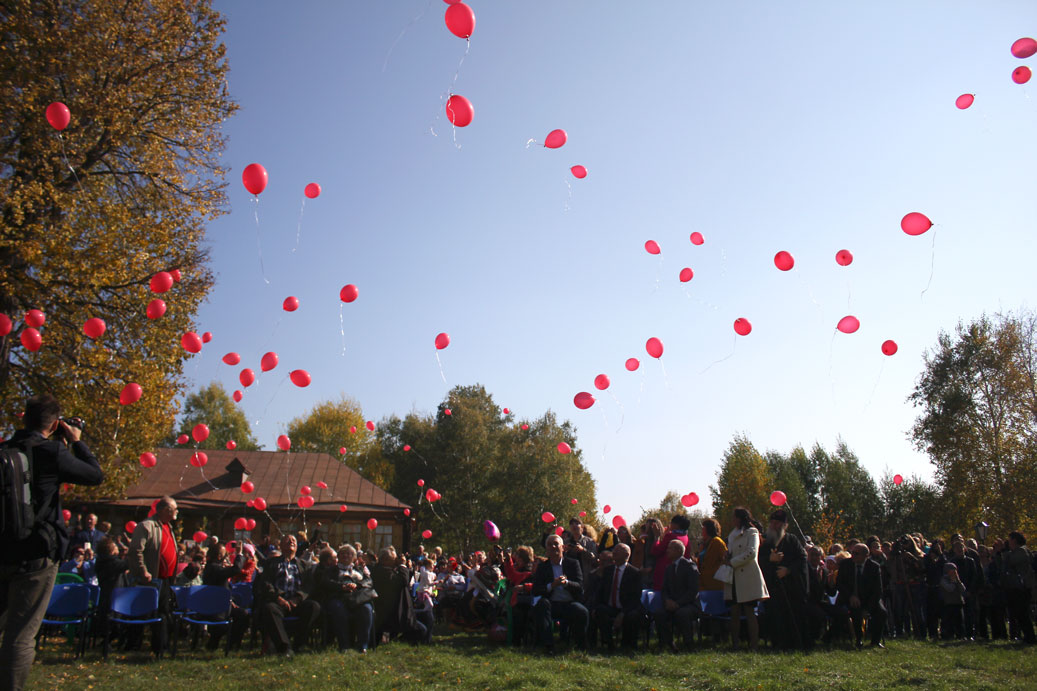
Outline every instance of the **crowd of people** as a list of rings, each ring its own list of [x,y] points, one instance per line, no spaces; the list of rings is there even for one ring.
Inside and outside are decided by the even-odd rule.
[[[110,627],[106,616],[116,587],[143,585],[159,589],[158,621],[151,626],[151,649],[160,656],[168,649],[170,634],[188,630],[198,639],[204,627],[181,622],[177,589],[198,585],[248,590],[249,597],[232,599],[231,609],[207,625],[207,647],[216,650],[225,634],[228,650],[240,647],[249,629],[265,651],[291,657],[301,648],[333,645],[362,652],[395,639],[428,644],[436,625],[486,631],[491,637],[515,645],[535,645],[550,653],[561,639],[580,650],[637,647],[653,631],[662,650],[693,649],[696,634],[740,648],[742,639],[754,650],[766,639],[775,650],[811,649],[820,644],[862,647],[865,634],[874,648],[891,639],[945,640],[1012,639],[1034,644],[1033,606],[1037,597],[1037,561],[1018,530],[985,545],[959,535],[928,540],[917,532],[886,541],[876,536],[823,547],[789,530],[787,511],[775,509],[765,527],[744,508],[734,509],[725,541],[719,521],[708,517],[693,527],[686,515],[674,515],[667,526],[650,517],[633,533],[625,525],[596,535],[593,527],[573,517],[566,530],[543,535],[540,558],[529,545],[447,556],[440,547],[400,555],[391,545],[372,553],[359,543],[331,546],[317,535],[285,534],[278,540],[181,542],[176,538],[177,503],[171,496],[158,499],[153,515],[137,524],[132,534],[114,533],[93,514],[79,517],[80,528],[70,540],[57,493],[61,483],[100,484],[104,475],[75,427],[60,419],[56,400],[45,395],[29,400],[25,428],[11,442],[32,448],[37,522],[30,538],[14,540],[4,532],[0,546],[0,671],[3,688],[22,688],[34,655],[33,643],[57,575],[65,572],[100,589],[95,621],[107,648],[112,639],[130,649],[141,647],[141,627]]]

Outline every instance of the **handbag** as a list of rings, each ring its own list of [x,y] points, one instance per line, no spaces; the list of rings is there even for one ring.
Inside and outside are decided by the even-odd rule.
[[[715,579],[726,584],[733,584],[734,575],[733,568],[727,564],[722,564],[717,570],[714,576]]]

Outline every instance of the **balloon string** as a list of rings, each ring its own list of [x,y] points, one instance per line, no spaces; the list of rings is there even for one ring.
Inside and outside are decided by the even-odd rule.
[[[885,358],[883,358],[878,375],[876,377],[875,382],[870,395],[867,403],[864,409],[865,412],[870,406],[882,376],[884,370],[885,362]]]
[[[666,373],[665,365],[661,358],[658,358],[664,379],[664,384],[667,389],[672,389],[669,381],[667,371]]]
[[[264,342],[260,347],[260,350],[265,350],[267,346],[277,333],[280,324],[283,318],[282,314],[275,323],[275,324],[273,329]]]
[[[708,371],[715,365],[725,361],[733,357],[736,351],[737,343],[737,335],[732,335],[732,349],[728,355],[712,362],[704,369],[700,372],[700,376]]]
[[[121,406],[117,411],[117,416],[115,430],[112,438],[115,445],[114,448],[115,457],[118,458],[119,456],[119,448],[118,435],[120,427],[121,419]]]
[[[694,296],[688,291],[686,286],[682,284],[682,289],[685,295],[688,299],[698,303],[702,306],[712,309],[714,311],[718,311],[720,307],[710,302]]]
[[[829,358],[828,377],[830,381],[832,394],[832,403],[834,408],[836,402],[836,389],[835,382],[832,378],[834,353],[834,340],[839,330],[833,328],[832,337],[830,341]]]
[[[342,356],[344,357],[346,353],[346,345],[344,329],[344,304],[340,303],[340,330],[342,346]]]
[[[934,230],[932,235],[931,254],[931,263],[929,279],[925,288],[921,291],[920,298],[920,302],[924,297],[925,293],[930,289],[933,278],[935,266],[935,251],[936,231]]]
[[[659,257],[657,264],[657,269],[655,282],[655,286],[651,294],[658,292],[661,288],[661,280],[664,258],[664,254],[663,256],[660,252]]]
[[[268,401],[261,414],[261,418],[255,422],[257,426],[261,423],[274,399],[277,397],[277,393],[284,383],[288,378],[287,374],[280,379],[279,383],[270,399]]]
[[[445,385],[447,382],[441,361],[439,356],[439,352],[437,348],[435,355],[441,376]]]
[[[565,182],[568,189],[568,195],[565,203],[564,212],[567,213],[570,209],[570,204],[573,195],[571,182],[566,178]]]
[[[607,416],[606,412],[602,406],[598,406],[602,415],[604,424],[607,430],[611,428]]]
[[[823,306],[819,303],[814,294],[811,287],[806,282],[800,274],[797,274],[797,279],[800,285],[807,293],[811,301],[818,310],[823,324],[824,321],[824,311]]]
[[[265,272],[265,264],[264,266],[260,229],[260,225],[258,215],[258,206],[259,200],[257,195],[253,195],[252,201],[256,228],[256,232],[258,255],[262,276],[264,281],[268,286],[270,283]]]
[[[525,148],[528,150],[532,144],[537,143],[535,139],[534,138],[530,138],[526,143]]]
[[[385,73],[390,58],[396,46],[408,30],[421,19],[432,5],[433,0],[429,0],[429,4],[417,15],[412,18],[404,27],[391,45],[383,63],[382,73]]]
[[[303,217],[305,205],[305,195],[301,201],[300,213],[298,218],[296,244],[292,250],[293,255],[297,251],[300,243],[301,233],[301,225]]]
[[[625,420],[625,409],[624,407],[611,389],[609,388],[608,392],[616,404],[619,408],[621,413],[621,419],[619,425],[616,430],[616,435],[621,430]]]
[[[212,488],[214,490],[219,490],[207,477],[204,472],[204,468],[201,466],[199,466],[199,470],[202,477]]]

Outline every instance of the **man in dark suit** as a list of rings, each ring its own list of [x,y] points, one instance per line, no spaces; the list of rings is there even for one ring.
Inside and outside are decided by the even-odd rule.
[[[534,618],[539,642],[549,653],[553,653],[552,625],[555,620],[565,621],[578,649],[585,649],[589,617],[588,609],[580,602],[583,589],[582,569],[578,560],[563,557],[562,537],[553,535],[546,539],[547,561],[540,563],[534,575],[532,594],[541,598],[534,607]]]
[[[859,543],[852,548],[852,559],[842,561],[840,565],[836,583],[838,591],[836,606],[848,609],[848,615],[852,625],[856,646],[860,649],[865,614],[870,616],[871,647],[883,647],[882,640],[887,614],[882,599],[882,587],[880,566],[869,558],[869,550],[867,546]],[[843,614],[843,622],[847,614]]]
[[[671,562],[666,568],[661,595],[663,599],[663,608],[654,615],[658,625],[661,648],[677,652],[677,648],[673,639],[673,622],[676,621],[681,631],[686,648],[690,650],[693,640],[693,623],[699,612],[697,597],[699,586],[699,572],[694,562],[684,557],[685,545],[678,540],[674,540],[667,546],[667,555]]]
[[[641,585],[639,572],[628,563],[631,551],[628,545],[621,543],[612,549],[614,564],[603,571],[595,602],[595,613],[602,641],[609,650],[613,650],[613,634],[616,629],[622,628],[622,646],[630,648],[636,648],[638,633],[644,620],[641,605]]]
[[[253,585],[259,619],[260,630],[273,641],[278,653],[291,658],[294,653],[284,622],[285,617],[298,617],[294,639],[295,648],[301,648],[308,639],[310,631],[316,623],[320,614],[320,604],[308,597],[307,587],[310,580],[310,568],[296,556],[297,544],[295,536],[288,534],[283,537],[281,543],[281,556],[269,559],[264,565],[264,569]]]
[[[773,646],[780,649],[793,649],[804,647],[807,634],[806,610],[808,589],[808,574],[805,548],[799,539],[787,531],[788,514],[784,509],[778,509],[771,514],[765,540],[760,548],[758,558],[770,595],[765,607],[765,625]]]

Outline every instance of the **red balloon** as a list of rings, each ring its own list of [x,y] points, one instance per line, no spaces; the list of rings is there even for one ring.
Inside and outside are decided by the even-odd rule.
[[[661,249],[655,240],[647,240],[644,245],[646,252],[653,255],[657,255],[661,253]]]
[[[317,183],[310,183],[305,186],[304,191],[304,195],[308,198],[312,199],[316,198],[320,195],[322,190],[321,186]]]
[[[1012,80],[1017,84],[1025,84],[1031,79],[1032,73],[1029,67],[1025,66],[1019,66],[1012,71]]]
[[[1012,44],[1011,51],[1014,57],[1022,59],[1028,58],[1037,53],[1037,42],[1033,38],[1025,37],[1017,40]]]
[[[407,452],[411,450],[411,446],[407,444],[406,443],[403,447],[403,451],[406,452]]]
[[[509,415],[511,412],[509,408],[505,407],[502,411],[504,415]]]
[[[350,303],[356,300],[358,296],[358,287],[352,284],[346,284],[340,291],[340,298],[342,302]]]
[[[651,337],[646,343],[646,352],[652,357],[657,359],[661,357],[664,349],[661,340],[655,337]]]
[[[264,498],[258,496],[253,502],[253,507],[260,511],[265,511],[267,507],[267,504]]]
[[[177,437],[177,444],[183,445],[189,443],[190,437],[186,434],[182,434]]]
[[[239,376],[239,380],[242,385],[247,388],[253,384],[255,380],[255,375],[253,370],[249,368],[245,368],[240,372]]]
[[[166,311],[166,303],[160,299],[156,298],[150,301],[146,309],[146,315],[148,319],[157,319],[163,316]]]
[[[207,331],[203,333],[201,337],[202,339],[203,344],[205,343],[209,343],[212,339],[212,333]]]
[[[371,517],[366,523],[368,530],[373,531],[377,528],[378,524],[377,520]]]
[[[463,96],[454,93],[448,100],[446,104],[446,114],[449,121],[454,125],[458,127],[464,127],[468,125],[472,122],[474,115],[474,110],[473,106],[469,100]]]
[[[5,314],[0,314],[0,337],[8,335],[11,331],[13,327],[13,323],[11,319]]]
[[[289,312],[293,312],[298,309],[299,305],[299,301],[297,297],[289,296],[283,302],[282,306],[284,311]]]
[[[695,505],[699,502],[699,496],[694,492],[690,492],[682,497],[681,500],[682,505],[686,507],[691,507]]]
[[[192,437],[196,442],[200,443],[206,440],[210,435],[210,431],[207,425],[200,423],[192,429]]]
[[[67,524],[71,519],[72,515],[71,511],[67,509],[63,509],[62,511],[62,515],[64,519],[64,520]]]
[[[572,498],[570,501],[571,504],[574,505],[578,504],[578,500],[576,498]]]
[[[555,517],[553,513],[546,511],[541,516],[542,521],[546,523],[551,523],[555,521]]]
[[[586,517],[586,511],[580,511],[578,515],[579,515],[580,518]]]
[[[268,181],[268,177],[267,172],[263,166],[257,163],[252,163],[245,167],[242,173],[242,182],[246,189],[253,195],[258,195],[263,192],[267,185]]]
[[[449,346],[450,342],[450,336],[446,333],[439,333],[435,338],[435,346],[437,350],[442,350]]]
[[[554,530],[555,534],[560,536],[564,533],[564,529],[563,527],[559,525],[560,526],[556,526]]]
[[[529,425],[524,423],[521,425],[521,429],[524,431],[530,430],[529,429]]]
[[[842,266],[847,266],[851,264],[853,260],[853,256],[851,252],[845,249],[842,249],[837,252],[835,256],[836,263]]]
[[[610,505],[605,504],[603,508],[603,512],[604,514],[608,514],[611,510],[611,509]]]
[[[851,334],[857,331],[860,327],[860,323],[858,319],[851,315],[847,315],[840,320],[837,325],[837,329],[842,333]]]
[[[203,343],[201,338],[196,332],[185,332],[181,338],[181,345],[188,353],[198,353],[202,348]]]
[[[704,238],[701,233],[696,231],[690,234],[690,240],[692,244],[698,246],[704,244]]]
[[[453,415],[451,409],[447,408],[445,409],[444,410],[444,415],[449,416]]]
[[[694,274],[692,269],[685,267],[680,271],[679,276],[679,280],[682,282],[688,282],[693,279]]]
[[[579,392],[574,398],[574,405],[579,409],[584,410],[590,408],[595,402],[595,398],[589,392]]]
[[[154,467],[157,463],[157,458],[153,453],[149,452],[145,452],[141,454],[139,461],[142,467],[146,468],[150,468]]]
[[[235,352],[229,352],[223,356],[222,360],[225,364],[233,366],[239,364],[241,360],[241,358],[239,354]]]
[[[956,98],[955,104],[957,108],[963,110],[968,108],[973,104],[975,99],[973,94],[969,94],[965,93]]]
[[[548,134],[545,140],[544,147],[554,149],[559,148],[567,142],[567,135],[565,131],[561,129],[555,129]]]
[[[350,432],[351,434],[355,434],[357,430],[356,426],[351,426],[350,428]]]
[[[169,271],[169,272],[175,282],[180,282],[181,278],[181,273],[179,269],[173,269]]]
[[[574,165],[570,169],[574,177],[579,179],[583,179],[587,176],[588,172],[586,167],[582,165]]]
[[[197,451],[190,457],[190,463],[191,465],[199,468],[203,467],[207,464],[208,460],[207,454],[202,451]]]
[[[42,346],[42,336],[36,329],[31,327],[25,329],[21,332],[20,339],[23,346],[28,350],[32,352],[38,351]]]
[[[261,359],[261,370],[264,372],[274,369],[278,365],[279,359],[277,353],[273,352],[266,352]]]
[[[246,480],[241,484],[240,488],[242,492],[246,494],[250,494],[254,491],[255,487],[253,482]]]
[[[312,492],[312,490],[309,486],[305,485],[300,488],[300,493],[303,495],[310,495]]]
[[[783,250],[778,252],[774,257],[774,263],[777,268],[782,271],[788,271],[792,269],[794,265],[794,257],[788,252]]]
[[[226,448],[229,450],[235,450],[237,446],[235,441],[233,440],[228,440],[226,443]]]
[[[124,527],[126,532],[130,534],[134,533],[137,526],[136,522],[131,520],[126,523]]]
[[[286,451],[290,450],[291,446],[291,441],[287,435],[282,434],[277,437],[277,445],[280,450]]]
[[[243,517],[240,517],[235,520],[234,527],[235,530],[242,531],[246,529],[247,523],[247,519]]]
[[[605,390],[609,388],[610,384],[610,380],[608,376],[604,374],[600,374],[595,377],[594,382],[595,387],[600,390]]]
[[[25,321],[28,326],[36,328],[41,328],[44,324],[46,319],[44,313],[38,309],[32,309],[27,312],[25,316]]]
[[[348,506],[344,504],[339,506],[339,510],[344,513],[348,510]],[[406,515],[409,515],[409,510],[405,510]]]
[[[418,479],[417,482],[417,486],[422,487],[423,487],[425,483],[424,479]]]
[[[136,383],[128,383],[122,390],[120,394],[120,405],[129,405],[138,401],[142,395],[142,387]]]
[[[893,480],[894,484],[898,486],[902,484],[903,483],[903,479],[902,475],[898,474],[896,474],[893,478]]]
[[[346,447],[342,446],[344,447],[340,447],[339,450],[340,455],[344,455],[348,452],[347,451]]]
[[[311,376],[307,371],[299,369],[291,371],[289,375],[293,384],[300,388],[304,388],[310,385],[311,381]]]
[[[316,483],[318,488],[323,489],[327,489],[328,485],[323,481],[319,481]]]
[[[83,331],[86,336],[92,339],[100,338],[106,332],[106,324],[101,318],[89,318],[84,324]]]
[[[928,217],[918,212],[912,212],[905,215],[901,222],[901,228],[906,234],[914,236],[920,235],[924,233],[932,227],[932,223]]]
[[[172,288],[174,281],[172,275],[168,272],[162,271],[153,275],[150,281],[149,285],[151,292],[159,294],[167,292]]]
[[[256,523],[255,519],[249,518],[246,523],[246,530],[248,531],[252,531],[256,527]]]
[[[637,370],[640,364],[638,359],[634,358],[628,358],[625,363],[625,367],[627,370],[632,372]]]
[[[569,444],[565,442],[560,442],[557,446],[558,452],[562,454],[570,454],[572,450]]]
[[[52,102],[46,109],[46,118],[48,122],[55,130],[62,131],[69,125],[71,116],[69,108],[63,102]]]
[[[370,431],[374,431],[375,429],[375,423],[372,422],[374,421],[367,421],[366,424],[366,428]]]
[[[771,503],[776,506],[782,506],[786,504],[787,498],[784,492],[779,490],[777,490],[771,493],[770,498]]]
[[[752,330],[752,326],[748,319],[743,318],[739,318],[734,321],[734,329],[736,333],[741,336],[747,336]]]
[[[209,536],[203,531],[196,531],[192,536],[195,542],[201,543],[205,541]]]
[[[626,521],[622,516],[617,514],[613,517],[612,524],[614,528],[618,529],[626,525]]]
[[[445,22],[449,31],[460,38],[469,38],[474,31],[476,21],[474,11],[467,5],[462,2],[455,2],[448,7],[445,13]]]
[[[895,341],[891,340],[887,340],[882,343],[881,348],[882,353],[887,356],[891,356],[895,354],[898,350],[898,346]]]
[[[311,496],[307,495],[299,498],[297,503],[302,509],[311,508],[315,503],[315,499]]]
[[[432,531],[427,529],[422,532],[422,538],[425,539],[430,539],[432,536]]]
[[[243,398],[243,394],[241,390],[235,390],[232,395],[233,400],[236,402],[240,402]]]

